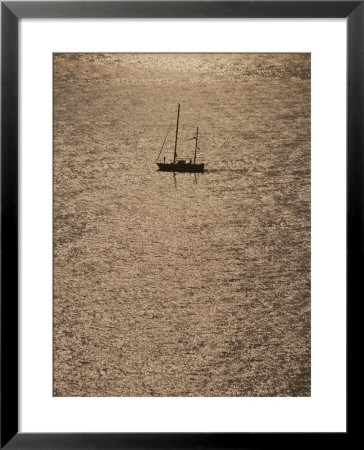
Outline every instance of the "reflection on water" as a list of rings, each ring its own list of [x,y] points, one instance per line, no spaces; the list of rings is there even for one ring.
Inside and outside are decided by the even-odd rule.
[[[310,58],[307,54],[273,55],[132,55],[104,54],[73,55],[59,54],[54,57],[54,394],[60,396],[310,396]],[[169,125],[175,118],[177,102],[181,104],[178,157],[193,157],[192,135],[199,124],[199,159],[206,163],[206,172],[201,174],[159,172],[155,163]],[[173,131],[166,140],[164,152],[166,160],[173,157]]]

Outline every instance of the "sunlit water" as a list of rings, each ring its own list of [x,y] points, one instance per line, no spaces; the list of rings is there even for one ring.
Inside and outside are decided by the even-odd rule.
[[[310,396],[310,55],[90,55],[56,55],[54,61],[54,396]],[[205,174],[159,173],[155,162],[169,126],[172,123],[161,158],[172,159],[178,101],[181,105],[178,156],[193,157],[195,128],[199,126],[199,145],[198,162],[207,162]]]

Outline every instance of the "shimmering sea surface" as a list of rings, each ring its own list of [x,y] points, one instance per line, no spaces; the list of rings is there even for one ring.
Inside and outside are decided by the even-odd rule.
[[[306,54],[194,54],[187,55],[128,54],[55,54],[54,64],[54,396],[310,396],[310,56]],[[193,158],[195,128],[199,126],[199,145],[198,162],[206,162],[206,172],[201,174],[159,172],[155,162],[168,129],[172,123],[161,157],[169,161],[173,156],[175,124],[178,102],[181,106],[178,157]]]

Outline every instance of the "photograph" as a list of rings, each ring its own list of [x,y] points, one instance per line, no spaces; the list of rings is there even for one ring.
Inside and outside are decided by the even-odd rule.
[[[53,53],[53,397],[311,397],[311,53]]]

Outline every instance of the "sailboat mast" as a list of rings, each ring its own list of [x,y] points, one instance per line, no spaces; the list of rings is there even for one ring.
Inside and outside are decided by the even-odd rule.
[[[194,160],[194,165],[196,162],[196,157],[198,145],[198,126],[197,128],[196,135],[195,142],[196,140],[195,145]]]
[[[177,149],[178,131],[179,120],[180,108],[180,104],[178,103],[177,121],[176,126],[175,146],[174,153],[173,163],[175,163],[177,155]]]

